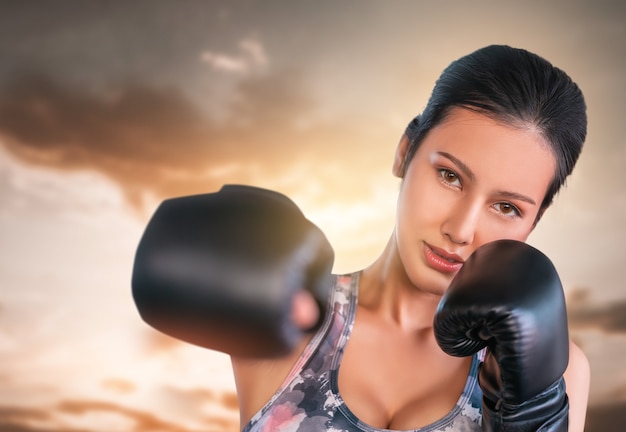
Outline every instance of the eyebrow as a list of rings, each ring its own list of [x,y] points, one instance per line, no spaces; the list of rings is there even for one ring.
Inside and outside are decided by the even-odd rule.
[[[454,156],[446,152],[440,151],[437,154],[448,159],[458,167],[460,171],[462,171],[464,175],[474,182],[475,179],[475,175],[469,167],[463,162]]]
[[[536,205],[535,201],[529,197],[525,195],[513,192],[505,191],[497,191],[498,195],[508,199],[522,201],[528,203],[532,205]]]
[[[436,153],[449,160],[458,167],[461,172],[472,181],[475,181],[476,177],[472,170],[463,162],[451,154],[446,152],[441,151]],[[507,199],[523,201],[532,205],[536,205],[536,202],[531,198],[525,195],[519,193],[507,191],[497,191],[497,194]]]

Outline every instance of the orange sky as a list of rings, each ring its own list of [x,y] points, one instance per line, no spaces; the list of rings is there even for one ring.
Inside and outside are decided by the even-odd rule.
[[[294,2],[277,1],[185,2],[138,1],[131,3],[59,1],[52,4],[0,2],[0,52],[4,53],[0,71],[0,276],[0,430],[141,431],[236,431],[237,417],[233,383],[227,356],[180,343],[157,333],[140,321],[130,294],[130,274],[134,251],[150,213],[162,198],[217,190],[223,183],[246,183],[286,192],[328,236],[336,251],[336,272],[356,270],[376,257],[393,229],[397,181],[390,172],[395,145],[406,123],[423,108],[437,75],[451,60],[489,43],[504,43],[534,50],[568,72],[584,91],[589,111],[589,137],[578,168],[529,241],[551,256],[563,279],[569,301],[571,330],[591,360],[593,413],[608,412],[605,419],[626,411],[626,376],[622,366],[626,351],[626,302],[621,273],[625,261],[626,189],[621,175],[626,165],[625,126],[620,114],[625,110],[626,8],[619,2],[526,2],[519,4],[452,2]],[[602,431],[597,413],[590,426]]]

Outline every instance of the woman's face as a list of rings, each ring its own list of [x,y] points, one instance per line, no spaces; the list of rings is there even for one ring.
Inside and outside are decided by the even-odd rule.
[[[395,235],[398,252],[408,276],[415,285],[426,291],[441,294],[446,290],[452,278],[475,249],[488,242],[500,239],[512,239],[525,241],[532,230],[543,199],[555,172],[555,158],[537,130],[512,127],[467,109],[454,108],[446,119],[428,133],[408,165],[399,194]],[[404,137],[398,148],[393,172],[399,176],[409,140]]]

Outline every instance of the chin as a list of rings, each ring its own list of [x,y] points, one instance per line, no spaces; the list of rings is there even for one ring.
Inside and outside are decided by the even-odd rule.
[[[454,276],[455,275],[444,275],[429,268],[418,270],[418,276],[414,278],[411,276],[411,281],[415,287],[424,292],[436,295],[441,296],[446,292]]]
[[[439,295],[443,295],[448,289],[452,281],[457,273],[448,273],[444,274],[434,271],[435,274],[433,278],[432,289],[438,293]]]

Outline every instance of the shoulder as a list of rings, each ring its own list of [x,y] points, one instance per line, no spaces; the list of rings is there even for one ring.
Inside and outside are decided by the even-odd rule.
[[[574,343],[570,340],[570,346],[569,361],[567,369],[564,374],[567,392],[570,404],[570,422],[569,432],[582,432],[584,429],[584,425],[586,414],[590,383],[590,367],[589,362],[584,352]]]
[[[282,384],[296,364],[312,335],[310,333],[300,341],[297,348],[287,355],[281,357],[269,359],[255,359],[236,357],[231,356],[231,361],[239,404],[241,428],[248,423],[252,416],[262,408],[280,388]]]
[[[590,378],[590,367],[589,362],[585,354],[574,342],[570,341],[570,346],[569,361],[567,369],[564,375],[568,389],[568,394],[570,389],[584,391],[588,393]]]

